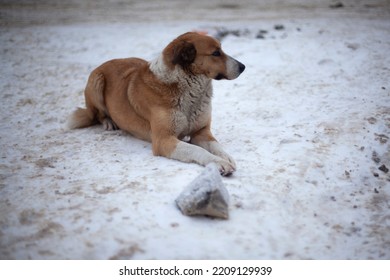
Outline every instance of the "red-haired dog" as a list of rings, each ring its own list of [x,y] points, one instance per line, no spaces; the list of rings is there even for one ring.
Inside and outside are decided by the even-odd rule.
[[[102,64],[91,73],[85,91],[86,109],[78,108],[73,114],[70,121],[70,128],[80,128],[102,123],[106,130],[121,129],[128,132],[136,137],[152,142],[153,154],[186,162],[193,162],[203,165],[213,162],[217,164],[222,175],[228,175],[235,171],[236,166],[234,161],[223,149],[213,136],[210,130],[211,116],[212,80],[235,79],[244,71],[245,66],[241,63],[223,52],[219,41],[209,36],[191,32],[182,35],[175,39],[166,47],[158,58],[150,62],[137,58],[115,59]],[[189,142],[181,141],[185,137],[189,137]]]

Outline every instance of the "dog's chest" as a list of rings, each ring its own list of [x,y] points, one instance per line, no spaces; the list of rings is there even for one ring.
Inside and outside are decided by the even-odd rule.
[[[207,125],[211,115],[211,108],[212,88],[211,81],[204,82],[191,80],[189,83],[181,87],[181,94],[174,112],[174,125],[176,134],[180,137],[184,137],[190,135]]]

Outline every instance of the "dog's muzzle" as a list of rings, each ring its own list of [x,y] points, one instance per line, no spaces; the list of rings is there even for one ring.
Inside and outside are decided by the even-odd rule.
[[[245,69],[245,65],[233,58],[229,56],[226,63],[226,75],[220,74],[218,74],[216,78],[217,80],[224,79],[232,80],[237,78]]]

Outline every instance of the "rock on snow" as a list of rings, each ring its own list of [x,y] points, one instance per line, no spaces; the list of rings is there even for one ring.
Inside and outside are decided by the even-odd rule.
[[[203,215],[226,219],[228,218],[229,194],[222,181],[220,173],[216,165],[211,163],[212,164],[207,165],[203,172],[190,183],[183,191],[176,200],[177,205],[184,215]]]

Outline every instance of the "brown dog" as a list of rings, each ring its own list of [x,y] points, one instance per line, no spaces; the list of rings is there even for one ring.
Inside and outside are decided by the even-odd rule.
[[[222,175],[228,175],[235,171],[236,166],[234,161],[222,148],[210,132],[211,114],[212,79],[236,79],[244,70],[246,66],[222,52],[220,43],[212,37],[195,33],[185,33],[174,40],[166,47],[158,58],[150,62],[136,58],[117,59],[106,62],[94,70],[89,77],[85,91],[86,109],[79,108],[73,113],[70,123],[70,128],[80,128],[89,126],[101,122],[106,130],[121,129],[139,138],[152,142],[153,154],[157,156],[163,156],[185,162],[193,162],[203,165],[213,162],[217,164]],[[190,137],[188,142],[181,141],[186,135]]]

